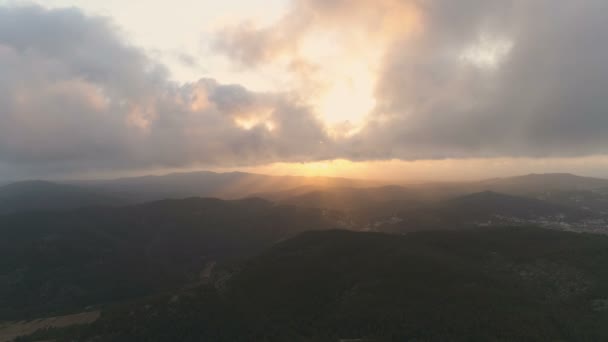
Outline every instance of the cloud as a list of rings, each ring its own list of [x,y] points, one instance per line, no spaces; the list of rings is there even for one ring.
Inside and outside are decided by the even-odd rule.
[[[293,0],[290,10],[273,25],[260,27],[244,22],[220,30],[213,44],[216,50],[250,73],[272,65],[288,81],[279,91],[260,92],[208,78],[184,85],[172,82],[165,67],[138,48],[125,41],[110,19],[86,15],[77,9],[45,9],[41,7],[0,7],[0,171],[15,173],[57,173],[97,170],[128,170],[166,167],[255,165],[274,162],[298,162],[340,158],[359,160],[524,157],[571,157],[608,154],[608,66],[607,22],[602,16],[608,9],[608,3],[602,0],[569,1],[429,0]],[[182,55],[183,64],[193,64],[188,55]]]
[[[371,152],[383,148],[392,156],[402,158],[419,158],[521,156],[540,157],[603,154],[608,152],[608,102],[601,94],[608,84],[608,68],[604,62],[608,56],[606,45],[599,42],[608,25],[599,13],[608,8],[606,2],[590,0],[581,2],[528,1],[502,2],[484,1],[483,5],[476,1],[457,2],[467,11],[441,6],[429,7],[425,13],[425,33],[420,41],[404,41],[392,47],[386,56],[377,90],[380,105],[376,110],[369,126],[357,141]]]
[[[349,55],[340,59],[340,64],[356,58],[377,68],[374,86],[375,107],[366,118],[358,133],[338,141],[336,155],[357,160],[398,158],[403,160],[483,157],[569,157],[608,153],[608,100],[602,94],[608,85],[608,51],[603,32],[608,31],[608,22],[601,16],[608,8],[608,3],[601,0],[572,1],[426,0],[385,0],[376,2],[333,0],[294,0],[291,11],[274,26],[261,28],[240,25],[222,31],[218,38],[228,44],[216,44],[222,52],[237,62],[252,68],[265,63],[276,63],[285,58],[302,59],[302,43],[310,34],[332,35],[333,44],[348,46]],[[326,60],[320,58],[314,66],[321,71]]]
[[[109,19],[87,16],[75,9],[48,10],[38,7],[0,7],[0,108],[0,163],[8,169],[59,173],[78,170],[125,170],[155,167],[181,167],[195,164],[216,165],[255,164],[278,160],[296,160],[313,158],[320,155],[319,142],[326,139],[323,129],[313,114],[293,96],[279,93],[268,94],[252,92],[239,85],[225,85],[211,79],[203,79],[194,83],[181,85],[169,81],[165,68],[120,38],[120,32]],[[252,123],[244,129],[238,120],[248,120]]]

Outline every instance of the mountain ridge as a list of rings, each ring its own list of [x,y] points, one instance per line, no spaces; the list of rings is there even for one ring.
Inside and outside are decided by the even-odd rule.
[[[81,207],[96,206],[107,206],[125,204],[120,199],[106,194],[68,184],[64,184],[38,180],[24,181],[8,184],[0,187],[0,214],[7,214],[12,212],[27,211],[40,211],[67,210]]]

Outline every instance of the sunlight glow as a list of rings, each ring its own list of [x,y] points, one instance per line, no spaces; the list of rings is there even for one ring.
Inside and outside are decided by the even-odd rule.
[[[357,163],[347,160],[337,159],[339,160],[331,160],[315,162],[301,163],[278,163],[275,167],[286,174],[293,174],[310,177],[340,177],[361,178],[365,178],[365,173],[362,167],[365,167],[364,163]]]
[[[302,58],[317,69],[311,81],[316,85],[310,99],[320,117],[327,126],[328,131],[334,135],[347,136],[354,134],[363,126],[366,116],[372,111],[376,104],[374,92],[377,77],[375,71],[379,58],[371,53],[359,53],[355,51],[350,51],[347,46],[340,44],[340,36],[324,32],[315,32],[306,37],[300,47],[299,53]]]
[[[233,118],[235,125],[240,128],[244,130],[251,130],[257,128],[262,128],[270,132],[274,131],[276,128],[276,124],[272,118],[272,111],[267,108],[256,108],[241,112]]]
[[[344,75],[344,78],[338,79],[328,88],[324,94],[319,97],[317,109],[325,119],[328,124],[333,125],[338,125],[347,122],[351,128],[342,133],[348,136],[357,132],[360,128],[366,116],[372,111],[376,104],[376,101],[373,95],[375,80],[373,74],[363,66],[359,67],[355,66],[351,68],[350,76]]]
[[[482,35],[475,43],[468,47],[461,53],[460,58],[463,61],[482,69],[494,70],[501,64],[511,51],[514,45],[513,41],[504,38],[490,37],[486,35]]]
[[[253,118],[236,118],[234,121],[237,126],[245,130],[250,130],[254,128],[259,126],[263,126],[266,130],[270,132],[274,131],[276,127],[275,123],[270,120],[259,118],[251,117]]]
[[[237,170],[247,172],[275,175],[289,175],[315,177],[341,177],[370,180],[396,184],[418,183],[433,181],[470,181],[496,177],[507,177],[532,173],[550,173],[554,172],[575,173],[590,176],[603,177],[608,166],[608,157],[600,155],[586,157],[534,159],[535,158],[482,158],[461,160],[453,159],[408,161],[400,160],[354,161],[339,159],[314,162],[300,163],[281,162],[253,167],[227,168],[216,169],[216,171],[224,172]]]
[[[300,82],[305,84],[303,92],[310,95],[308,99],[315,109],[320,119],[325,123],[328,133],[335,138],[347,137],[356,134],[365,126],[368,117],[376,107],[377,101],[375,97],[376,86],[380,76],[380,68],[387,48],[397,40],[403,41],[421,33],[423,29],[423,16],[417,5],[399,0],[379,0],[371,7],[367,1],[353,1],[353,16],[345,17],[338,13],[317,19],[320,27],[307,31],[293,52],[299,67],[296,71]],[[382,9],[379,13],[372,8]],[[374,23],[366,25],[360,23]]]

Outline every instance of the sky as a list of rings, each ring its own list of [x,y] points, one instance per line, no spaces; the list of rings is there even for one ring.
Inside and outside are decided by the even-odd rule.
[[[568,172],[608,178],[608,41],[607,1],[603,0],[373,0],[251,0],[195,1],[43,0],[34,1],[0,0],[0,179],[107,177],[184,170],[240,170],[276,174],[323,175],[394,180],[461,180],[546,172]]]

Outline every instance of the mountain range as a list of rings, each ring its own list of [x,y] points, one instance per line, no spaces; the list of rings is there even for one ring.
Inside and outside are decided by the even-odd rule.
[[[404,185],[381,185],[345,179],[264,176],[238,173],[197,173],[101,181],[52,183],[39,181],[14,183],[0,187],[0,341],[55,341],[360,341],[605,340],[608,336],[608,273],[608,236],[608,181],[568,175],[533,175],[477,182]]]
[[[435,202],[473,193],[489,191],[512,195],[529,197],[571,205],[576,205],[575,195],[582,196],[591,193],[585,204],[592,207],[603,206],[608,199],[608,180],[561,174],[530,175],[474,182],[452,183],[436,183],[408,185],[383,185],[376,182],[340,178],[273,176],[236,172],[230,173],[195,172],[191,173],[178,173],[161,176],[147,176],[109,180],[69,181],[54,183],[42,181],[26,181],[0,186],[0,213],[19,211],[70,209],[89,206],[134,204],[165,199],[176,199],[192,197],[212,197],[226,199],[235,199],[249,197],[259,197],[274,201],[306,206],[314,206],[342,210],[365,208],[374,203],[403,202]]]
[[[25,181],[5,185],[0,187],[0,214],[15,212],[19,212],[45,210],[63,210],[72,209],[80,207],[97,206],[118,205],[127,203],[120,198],[92,189],[65,184],[61,184],[43,181]]]

